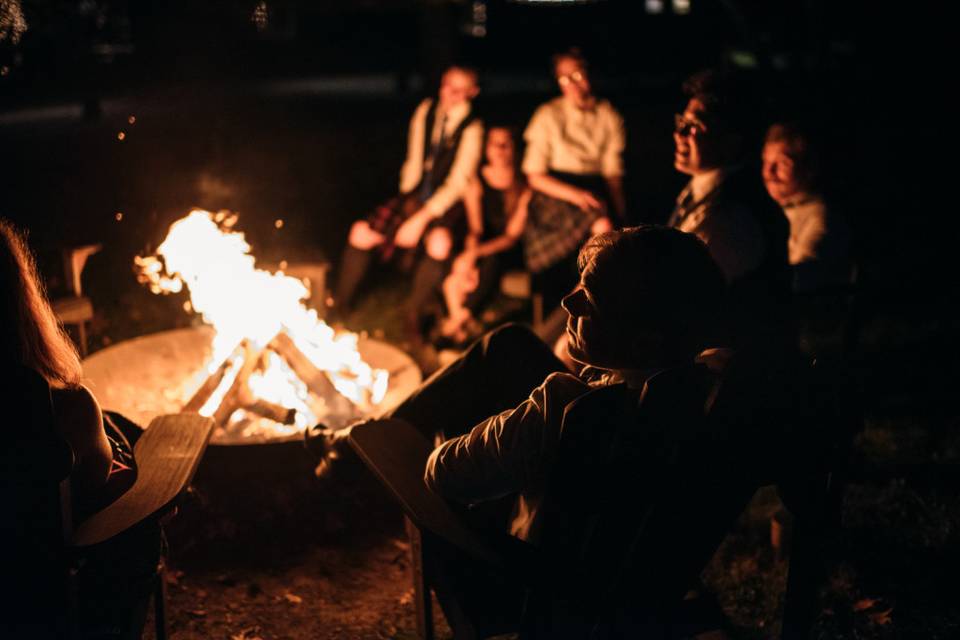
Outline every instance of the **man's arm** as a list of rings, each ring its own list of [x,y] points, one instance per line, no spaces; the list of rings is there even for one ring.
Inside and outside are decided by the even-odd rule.
[[[400,193],[407,193],[413,190],[421,181],[424,147],[423,149],[426,121],[426,116],[431,104],[431,99],[425,99],[419,104],[411,118],[408,131],[407,153],[401,169],[399,188]]]
[[[425,470],[425,482],[430,489],[447,499],[467,503],[482,501],[521,491],[541,476],[559,438],[564,408],[571,401],[589,389],[586,384],[571,374],[556,373],[550,375],[519,407],[491,417],[477,425],[469,433],[444,443],[431,454]]]

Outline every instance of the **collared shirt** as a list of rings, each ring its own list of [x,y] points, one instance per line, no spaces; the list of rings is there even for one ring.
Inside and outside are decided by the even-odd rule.
[[[828,231],[827,211],[824,201],[819,198],[813,198],[794,205],[786,205],[782,208],[790,224],[790,234],[788,244],[788,257],[790,265],[795,265],[803,262],[815,260],[821,257],[822,243]]]
[[[483,126],[479,120],[473,120],[463,131],[453,164],[443,184],[437,187],[424,205],[433,216],[439,217],[461,198],[471,177],[476,174],[482,152]],[[406,159],[401,169],[399,189],[401,193],[407,193],[418,187],[424,172],[424,144],[426,120],[433,100],[429,98],[421,102],[412,116],[409,127]],[[471,103],[463,103],[447,112],[445,119],[439,112],[435,118],[430,140],[435,144],[440,140],[440,128],[442,123],[445,138],[451,137],[471,111]]]
[[[790,224],[790,234],[788,242],[788,262],[794,266],[794,291],[812,291],[825,286],[851,283],[853,276],[853,265],[850,254],[850,231],[842,217],[831,214],[825,202],[820,197],[812,197],[796,204],[788,204],[782,209]]]
[[[705,243],[710,253],[724,274],[728,282],[732,282],[760,267],[765,257],[766,247],[763,230],[746,206],[740,203],[726,203],[717,207],[717,197],[724,182],[735,169],[715,171],[693,178],[678,196],[675,209],[667,225],[688,233],[692,233]]]
[[[526,149],[522,165],[523,172],[529,174],[544,174],[551,171],[579,174],[598,174],[608,177],[622,176],[624,172],[622,156],[625,145],[625,132],[623,118],[607,100],[598,99],[592,109],[581,109],[561,96],[542,105],[535,111],[524,134]]]

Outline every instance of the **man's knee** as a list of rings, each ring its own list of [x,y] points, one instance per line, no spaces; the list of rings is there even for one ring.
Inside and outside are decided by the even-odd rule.
[[[528,326],[518,323],[507,323],[487,333],[481,340],[482,348],[486,358],[500,358],[509,361],[529,352],[530,349],[550,351],[548,347],[543,342]]]
[[[348,243],[355,248],[363,250],[370,250],[383,243],[385,239],[383,235],[370,228],[369,223],[364,220],[360,220],[355,222],[351,227],[348,237]]]
[[[452,249],[452,237],[449,231],[443,228],[435,228],[428,233],[425,239],[425,250],[428,256],[433,259],[439,261],[444,261],[449,257]]]

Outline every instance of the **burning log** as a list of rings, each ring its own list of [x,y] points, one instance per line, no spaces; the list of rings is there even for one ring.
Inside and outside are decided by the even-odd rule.
[[[335,408],[335,412],[344,415],[352,415],[359,416],[359,410],[350,400],[338,392],[324,371],[316,367],[309,359],[296,345],[290,336],[281,330],[269,343],[268,348],[273,350],[284,359],[294,372],[306,385],[311,392]]]
[[[249,388],[247,382],[250,376],[257,367],[265,350],[256,350],[249,340],[243,340],[241,344],[244,350],[244,360],[231,385],[224,396],[213,417],[217,424],[225,426],[233,412],[239,409],[253,404],[256,400]]]
[[[181,411],[197,413],[203,407],[221,383],[226,373],[230,368],[231,364],[244,346],[245,341],[241,341],[234,349],[231,353],[219,366],[214,372],[210,374],[183,407]]]
[[[290,408],[259,398],[256,398],[253,403],[242,407],[249,412],[285,425],[291,425],[295,423],[297,413],[296,409]]]
[[[296,346],[292,338],[284,332],[280,332],[273,339],[267,347],[272,349],[286,361],[296,374],[316,396],[326,399],[340,395],[324,371],[316,367]]]

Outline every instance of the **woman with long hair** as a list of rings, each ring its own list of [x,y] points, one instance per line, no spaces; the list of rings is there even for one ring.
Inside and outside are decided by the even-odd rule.
[[[34,370],[50,384],[56,428],[73,450],[75,462],[71,483],[76,502],[81,504],[106,485],[113,457],[99,405],[91,392],[81,384],[82,370],[76,348],[62,328],[53,312],[38,276],[34,260],[23,235],[8,221],[0,219],[0,322],[5,329],[0,334],[0,355],[5,369],[10,372],[19,366]]]
[[[8,221],[0,219],[0,327],[0,357],[7,375],[23,375],[25,369],[33,370],[45,379],[50,389],[54,428],[72,449],[74,462],[69,476],[73,501],[72,522],[74,526],[112,502],[131,486],[137,474],[130,443],[140,429],[117,414],[104,414],[92,393],[81,384],[82,370],[76,349],[60,325],[49,303],[24,236]],[[160,527],[156,519],[147,519],[107,542],[84,550],[83,561],[77,574],[79,626],[83,637],[139,638],[145,620],[146,606],[155,581],[160,549]]]
[[[488,130],[485,147],[485,163],[469,184],[463,198],[469,230],[464,250],[454,261],[449,275],[442,284],[448,315],[441,325],[441,336],[460,343],[469,336],[466,327],[492,291],[505,267],[510,266],[510,254],[523,234],[531,193],[516,165],[515,138],[508,127],[496,126]]]

